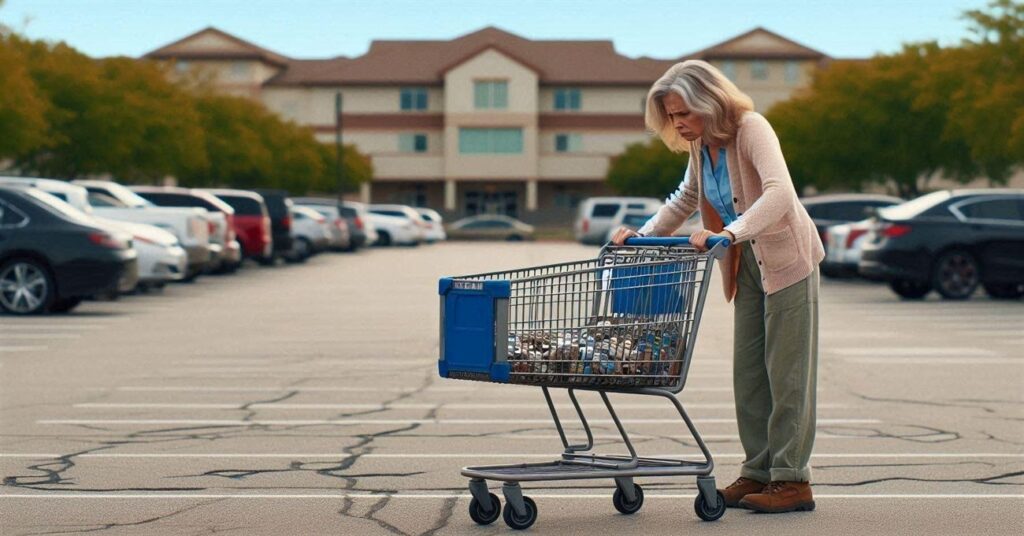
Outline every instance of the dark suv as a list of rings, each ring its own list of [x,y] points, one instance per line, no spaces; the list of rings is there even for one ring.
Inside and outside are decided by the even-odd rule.
[[[291,208],[293,204],[286,191],[270,189],[258,189],[254,191],[262,196],[267,207],[271,221],[273,252],[273,256],[269,263],[278,257],[283,258],[290,253],[292,248],[291,225]]]
[[[983,189],[979,190],[947,190],[934,192],[897,206],[879,209],[864,245],[858,270],[866,278],[888,281],[892,289],[903,298],[921,299],[934,289],[946,299],[967,299],[981,285],[991,297],[1001,299],[1016,299],[1024,296],[1024,189]]]

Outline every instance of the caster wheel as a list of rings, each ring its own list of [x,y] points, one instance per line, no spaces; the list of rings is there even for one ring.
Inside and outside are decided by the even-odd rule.
[[[697,495],[694,506],[697,515],[704,521],[715,521],[722,517],[726,510],[724,495],[719,491],[717,494],[717,508],[711,508],[702,494]]]
[[[524,516],[518,516],[510,503],[506,503],[503,512],[503,516],[504,520],[509,527],[516,530],[525,530],[534,524],[537,518],[538,512],[535,502],[530,497],[523,497],[524,504],[526,511]]]
[[[622,492],[617,487],[613,495],[613,503],[616,509],[622,514],[629,515],[636,513],[642,507],[644,500],[643,490],[638,484],[634,484],[635,501],[629,503]]]
[[[490,493],[489,496],[491,504],[489,510],[485,509],[477,499],[472,499],[469,506],[469,514],[473,521],[480,525],[489,525],[498,519],[501,514],[501,504],[499,499],[494,493]]]

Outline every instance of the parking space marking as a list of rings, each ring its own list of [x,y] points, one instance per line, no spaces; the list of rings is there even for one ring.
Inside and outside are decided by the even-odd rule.
[[[385,404],[347,403],[257,403],[253,404],[207,403],[78,403],[72,407],[86,409],[229,409],[233,410],[254,409],[304,410],[311,409],[364,410],[406,409],[417,410],[431,410],[446,409],[459,410],[530,409],[548,409],[547,404],[527,403],[481,403],[477,404],[457,403],[405,403]],[[675,410],[674,406],[667,403],[659,404],[648,403],[644,404],[627,404],[614,404],[615,409],[640,409],[649,410],[656,409]],[[734,409],[734,403],[683,403],[685,408],[712,409]],[[816,408],[833,409],[856,407],[846,404],[819,403]],[[582,409],[603,409],[605,405],[594,403],[580,403]]]
[[[58,331],[65,330],[98,330],[105,329],[110,326],[106,326],[95,324],[73,324],[69,325],[61,324],[32,324],[12,323],[0,327],[0,333],[6,333],[7,331],[28,330],[54,330]]]
[[[967,355],[988,356],[996,355],[995,351],[975,347],[971,348],[929,347],[893,347],[887,348],[856,347],[852,348],[828,348],[825,353],[841,356],[920,356],[927,357],[948,355],[953,356],[963,356]]]
[[[309,387],[285,387],[262,386],[249,387],[169,386],[126,386],[114,388],[118,391],[131,392],[285,392],[289,391],[306,392],[390,392],[407,393],[420,391],[424,393],[435,392],[482,392],[487,390],[487,386],[477,387],[432,385],[423,390],[416,388],[372,387],[315,386]],[[732,387],[687,387],[683,392],[732,392]],[[534,392],[534,388],[510,384],[509,387],[520,387],[524,393],[527,388]],[[110,390],[105,388],[98,388],[102,390]]]
[[[81,334],[73,333],[10,333],[0,331],[0,339],[15,340],[49,339],[76,339],[81,338]]]
[[[337,452],[325,453],[93,453],[76,455],[75,458],[133,459],[216,458],[327,458],[350,457],[353,453]],[[843,459],[847,458],[896,459],[906,458],[935,459],[953,458],[960,459],[984,458],[989,459],[1013,459],[1024,458],[1024,454],[1019,453],[865,453],[819,454],[814,453],[811,459]],[[560,453],[420,453],[370,453],[358,455],[362,458],[393,459],[429,459],[438,458],[447,459],[470,458],[534,458],[538,459],[557,458]],[[61,458],[62,454],[22,453],[0,453],[0,458],[27,459],[38,459]],[[697,453],[683,454],[674,453],[670,454],[656,454],[647,457],[677,459],[693,458]],[[739,453],[714,454],[712,458],[745,459],[745,454]],[[579,455],[585,459],[589,455]]]
[[[1000,358],[996,357],[962,358],[949,357],[947,358],[927,358],[923,357],[919,358],[912,357],[892,356],[878,356],[874,357],[852,358],[845,358],[844,361],[852,363],[871,364],[902,365],[931,364],[956,365],[1024,365],[1024,359],[1020,358]]]
[[[306,500],[311,499],[372,499],[378,501],[382,499],[452,499],[469,500],[473,497],[469,493],[461,494],[457,493],[445,494],[376,493],[263,494],[253,493],[220,493],[216,494],[204,493],[162,493],[158,492],[143,494],[101,493],[70,493],[66,492],[50,493],[19,494],[0,493],[0,499],[146,499],[292,499]],[[1024,499],[1024,494],[973,494],[959,493],[957,494],[815,494],[814,500],[881,499],[887,500],[898,499],[928,500],[933,499]],[[602,491],[591,494],[558,494],[536,493],[537,488],[533,488],[529,494],[532,499],[559,499],[568,500],[589,499],[608,500],[611,495],[609,491]],[[693,499],[696,492],[686,494],[654,493],[644,493],[644,499],[664,499],[668,500]]]
[[[48,349],[48,346],[0,346],[0,353],[7,352],[28,352],[43,351]]]
[[[415,424],[464,425],[495,424],[550,424],[552,419],[327,419],[265,420],[211,419],[43,419],[35,422],[44,425],[198,425],[223,426],[252,426],[275,425],[288,426],[311,425],[344,425],[371,424],[392,425]],[[818,424],[877,424],[883,421],[876,419],[817,419]],[[628,424],[678,424],[680,419],[630,419]],[[694,423],[715,424],[735,424],[735,418],[707,419],[692,419]],[[590,424],[613,424],[612,419],[587,419]]]

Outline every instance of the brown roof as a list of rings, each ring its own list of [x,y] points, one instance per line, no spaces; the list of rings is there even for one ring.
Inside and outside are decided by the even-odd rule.
[[[332,85],[343,84],[388,85],[399,83],[441,85],[447,71],[487,49],[496,50],[536,72],[543,85],[573,84],[592,85],[647,85],[661,74],[673,61],[650,60],[640,61],[618,54],[610,40],[585,41],[529,40],[494,27],[488,27],[452,40],[373,41],[367,53],[355,58],[339,58],[332,60],[292,60],[288,69],[269,81],[269,85]]]
[[[819,60],[827,57],[824,53],[810,48],[761,27],[757,27],[747,32],[712,46],[693,53],[688,57],[706,60],[721,59],[810,59]]]
[[[255,60],[282,67],[286,67],[293,60],[213,27],[208,27],[197,32],[147,53],[142,57],[154,59],[210,59]],[[231,46],[213,49],[206,49],[189,46],[189,42],[199,38],[210,36],[218,38]]]

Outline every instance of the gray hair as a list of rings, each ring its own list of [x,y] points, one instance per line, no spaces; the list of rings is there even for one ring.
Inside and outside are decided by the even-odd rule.
[[[734,137],[739,126],[740,119],[745,112],[754,110],[754,102],[714,66],[702,60],[687,60],[672,66],[652,86],[647,96],[645,118],[647,128],[659,136],[668,147],[675,152],[690,151],[695,148],[677,133],[669,120],[662,99],[670,92],[679,95],[691,111],[700,115],[704,121],[703,142],[722,146]]]

